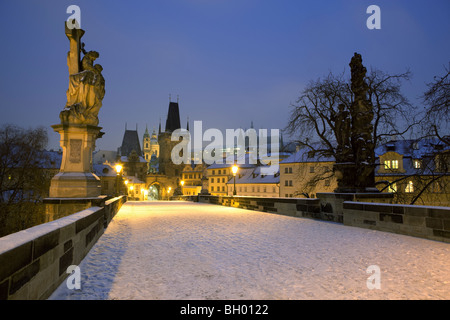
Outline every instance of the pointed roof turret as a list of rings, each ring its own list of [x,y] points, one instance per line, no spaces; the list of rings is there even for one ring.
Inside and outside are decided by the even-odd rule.
[[[173,102],[169,102],[169,107],[168,114],[166,122],[165,132],[172,132],[176,130],[181,128],[180,120],[179,107],[178,103]]]
[[[150,138],[150,134],[149,134],[147,125],[146,124],[146,129],[144,135],[144,140],[146,138]]]

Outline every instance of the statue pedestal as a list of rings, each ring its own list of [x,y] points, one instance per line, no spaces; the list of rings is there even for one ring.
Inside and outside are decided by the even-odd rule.
[[[51,127],[60,134],[60,145],[63,151],[63,154],[60,172],[54,176],[51,182],[49,193],[50,198],[90,198],[100,196],[101,190],[100,179],[93,173],[92,160],[92,153],[95,148],[95,143],[96,139],[101,137],[104,133],[99,131],[103,128],[91,125],[59,124]]]

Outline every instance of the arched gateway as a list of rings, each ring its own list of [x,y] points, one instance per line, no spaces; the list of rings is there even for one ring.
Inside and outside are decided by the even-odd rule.
[[[148,193],[148,201],[155,200],[169,200],[170,197],[173,196],[175,190],[178,186],[179,182],[179,179],[175,177],[174,178],[170,178],[165,175],[157,174],[148,174],[147,177],[146,182]]]

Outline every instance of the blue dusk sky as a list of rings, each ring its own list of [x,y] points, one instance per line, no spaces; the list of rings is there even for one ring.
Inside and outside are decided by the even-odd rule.
[[[318,0],[170,0],[124,1],[0,0],[0,59],[1,63],[0,92],[1,124],[13,123],[23,127],[43,126],[49,129],[49,148],[59,148],[59,137],[50,126],[59,123],[59,112],[65,107],[68,84],[67,54],[69,43],[64,31],[64,22],[71,15],[65,12],[69,5],[78,5],[81,10],[81,26],[86,32],[82,40],[88,50],[98,51],[100,56],[96,63],[102,64],[106,85],[106,94],[99,114],[100,124],[106,134],[97,141],[97,149],[116,150],[121,143],[126,123],[131,130],[137,126],[141,138],[147,124],[149,130],[157,129],[161,118],[164,130],[170,93],[174,102],[179,94],[181,122],[184,127],[189,116],[191,127],[194,120],[203,120],[203,129],[212,128],[224,129],[248,128],[253,120],[254,128],[283,129],[287,123],[290,104],[294,102],[307,83],[331,72],[349,74],[349,62],[355,51],[360,53],[367,68],[374,67],[389,73],[400,73],[410,69],[413,74],[412,80],[403,86],[403,91],[413,104],[420,106],[420,96],[434,76],[443,74],[444,66],[450,62],[450,0],[417,1],[413,0]],[[381,8],[381,30],[370,30],[366,27],[367,7],[374,4]]]

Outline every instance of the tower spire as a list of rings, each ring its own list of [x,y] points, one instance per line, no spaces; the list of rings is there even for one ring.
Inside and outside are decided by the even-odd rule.
[[[187,125],[186,128],[188,132],[189,130],[189,117],[187,117]]]

